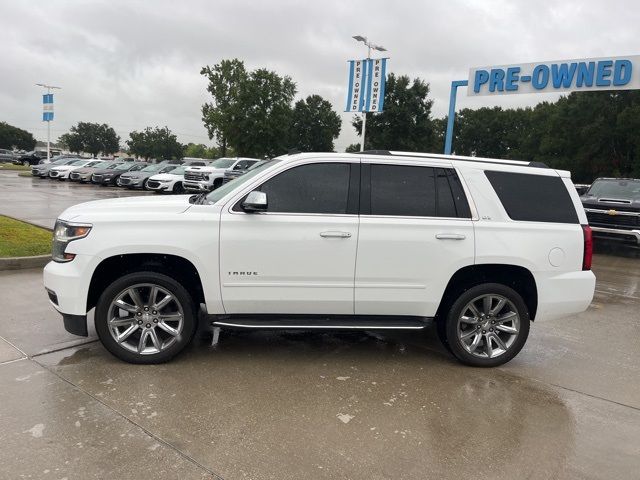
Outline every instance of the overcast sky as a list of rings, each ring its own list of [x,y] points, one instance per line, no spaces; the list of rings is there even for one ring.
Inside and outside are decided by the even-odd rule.
[[[37,139],[46,139],[46,126],[41,121],[41,89],[33,84],[46,83],[62,86],[55,96],[55,121],[52,125],[52,140],[80,121],[102,122],[112,125],[124,141],[130,131],[150,126],[167,126],[177,134],[180,141],[212,144],[201,122],[200,106],[208,100],[205,79],[199,73],[201,66],[236,57],[245,61],[247,68],[267,67],[296,81],[299,98],[316,92],[331,101],[343,118],[343,129],[335,148],[340,151],[357,140],[350,123],[352,114],[342,113],[346,101],[347,59],[365,57],[365,47],[350,37],[359,33],[388,48],[389,71],[425,79],[431,86],[435,117],[447,113],[450,80],[467,78],[469,67],[588,57],[639,54],[640,3],[629,0],[533,1],[447,0],[436,1],[328,0],[305,1],[181,0],[33,1],[0,0],[0,120],[33,132]],[[475,108],[486,105],[521,106],[558,98],[553,94],[469,98],[461,91],[457,106]]]

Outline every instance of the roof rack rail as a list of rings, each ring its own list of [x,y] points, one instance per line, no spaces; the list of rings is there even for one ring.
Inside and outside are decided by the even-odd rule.
[[[354,154],[376,155],[397,156],[406,156],[420,158],[440,158],[445,157],[452,160],[487,163],[504,164],[518,166],[526,166],[536,168],[551,168],[543,162],[530,162],[517,160],[503,159],[495,159],[480,157],[450,155],[430,153],[412,152],[381,150],[366,150],[361,152],[350,152]]]

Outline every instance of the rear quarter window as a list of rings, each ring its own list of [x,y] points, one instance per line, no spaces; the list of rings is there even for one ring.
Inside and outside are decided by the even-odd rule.
[[[571,198],[561,178],[556,176],[549,176],[497,171],[484,171],[486,175],[510,218],[519,221],[526,221],[579,224],[576,211]]]

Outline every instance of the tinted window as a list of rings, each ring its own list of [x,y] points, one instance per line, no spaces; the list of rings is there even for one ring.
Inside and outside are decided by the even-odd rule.
[[[509,172],[485,171],[486,175],[497,194],[509,217],[514,220],[563,223],[578,223],[576,211],[570,196],[563,182],[560,177],[526,174]]]
[[[409,216],[436,216],[435,173],[435,169],[430,167],[421,167],[390,165],[371,165],[371,215]]]
[[[350,165],[346,163],[324,163],[320,164],[311,164],[292,168],[277,175],[263,184],[259,189],[267,194],[268,204],[268,212],[344,214],[347,210],[349,189]]]

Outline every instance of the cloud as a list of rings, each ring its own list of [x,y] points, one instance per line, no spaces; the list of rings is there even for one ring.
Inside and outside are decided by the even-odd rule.
[[[469,67],[486,65],[636,53],[634,39],[640,18],[640,6],[626,1],[504,1],[338,1],[308,2],[288,0],[253,2],[238,0],[71,1],[22,2],[0,0],[0,16],[3,20],[3,39],[0,49],[0,119],[29,130],[42,139],[47,134],[41,119],[40,89],[33,85],[39,81],[63,86],[56,94],[56,121],[51,125],[54,139],[79,121],[107,122],[125,139],[131,130],[167,125],[184,141],[211,143],[201,122],[200,107],[207,99],[205,79],[199,75],[200,67],[228,58],[241,57],[249,68],[267,67],[295,79],[300,97],[317,93],[330,100],[338,111],[343,111],[346,93],[347,59],[365,56],[364,47],[350,38],[355,34],[365,35],[388,48],[391,72],[421,77],[431,84],[435,116],[447,113],[450,80],[466,78]],[[461,92],[457,106],[475,108],[486,105],[521,106],[558,98],[552,94],[468,98]],[[343,130],[336,146],[340,150],[357,140],[350,123],[352,114],[342,113]]]

